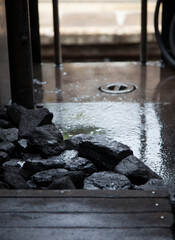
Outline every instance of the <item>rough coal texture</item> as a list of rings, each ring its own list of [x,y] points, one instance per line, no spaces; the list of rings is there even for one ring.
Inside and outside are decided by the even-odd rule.
[[[8,121],[3,119],[0,119],[0,128],[2,128],[6,129],[14,126]]]
[[[27,181],[28,186],[32,189],[36,189],[34,190],[39,189],[41,188],[37,186],[33,181],[33,179],[32,181],[31,179]],[[42,187],[41,189],[43,189]]]
[[[24,164],[22,168],[23,173],[24,173],[28,176],[27,178],[35,174],[35,173],[40,172],[45,170],[61,168],[64,168],[64,163],[63,163],[59,161],[47,159],[28,159]]]
[[[64,169],[60,169],[60,168],[58,169],[52,169],[39,172],[33,175],[31,179],[32,179],[35,184],[39,186],[47,186],[53,182],[53,180],[58,179],[64,176],[68,173],[68,170]]]
[[[62,168],[66,169],[70,171],[82,171],[87,174],[91,174],[95,172],[97,170],[93,164],[88,160],[83,158],[78,157],[78,152],[77,152],[74,150],[68,150],[64,152],[57,156],[50,157],[46,159],[29,159],[26,161],[25,162],[22,168],[23,173],[25,174],[27,179],[34,174],[45,170],[53,169]]]
[[[14,154],[15,146],[13,143],[9,142],[1,142],[0,145],[0,152],[4,152],[8,154],[10,156],[12,156]]]
[[[94,190],[102,189],[103,190],[110,190],[125,189],[129,189],[131,188],[131,184],[128,178],[123,175],[111,172],[103,171],[104,172],[100,172],[92,174],[91,176],[85,179],[84,184],[84,189],[89,190],[93,189]]]
[[[71,171],[82,171],[87,174],[91,174],[97,171],[97,169],[94,165],[93,163],[86,159],[81,157],[76,157],[78,158],[74,158],[72,161],[68,160],[65,165],[65,168]]]
[[[24,153],[27,153],[28,149],[28,140],[26,139],[22,139],[18,140],[16,147],[17,146],[16,150],[18,151],[18,155],[21,157],[22,157],[26,154]]]
[[[138,185],[140,185],[146,183],[148,180],[156,178],[159,179],[161,178],[147,166],[142,162],[134,156],[131,155],[124,159],[116,166],[114,171],[117,173],[124,175],[129,178],[132,183]]]
[[[2,166],[3,168],[12,167],[16,167],[21,168],[23,165],[24,163],[25,162],[20,159],[10,159],[10,160],[3,163]]]
[[[79,149],[79,147],[80,143],[81,143],[86,140],[90,140],[93,139],[93,135],[77,134],[79,135],[76,135],[69,139],[65,140],[66,148],[67,150],[71,150],[73,149],[78,151]]]
[[[64,168],[71,171],[83,171],[84,173],[91,174],[97,171],[96,167],[94,166],[92,162],[84,158],[80,157],[78,157],[79,153],[75,150],[66,150],[58,156],[49,158],[49,160],[55,162],[55,161],[58,162],[62,163]]]
[[[80,142],[79,147],[79,151],[81,156],[86,158],[92,161],[97,168],[103,169],[114,170],[115,167],[120,161],[128,156],[133,154],[132,150],[127,146],[123,144],[101,136],[94,136],[90,139],[86,139]]]
[[[38,151],[42,154],[46,156],[58,155],[59,154],[63,151],[65,150],[65,144],[63,140],[63,137],[61,133],[55,126],[51,125],[43,125],[45,126],[37,127],[36,127],[34,131],[29,135],[29,146]]]
[[[51,124],[53,116],[53,115],[48,109],[44,108],[40,109],[32,109],[23,111],[20,122],[19,127],[19,137],[21,138],[25,138],[29,136],[31,132],[33,132],[34,131],[36,127],[44,125]]]
[[[16,104],[12,104],[3,110],[0,109],[0,189],[84,189],[107,189],[111,190],[124,189],[160,189],[164,184],[160,177],[133,155],[132,150],[127,146],[121,143],[112,140],[101,135],[87,135],[81,134],[74,136],[70,139],[64,140],[61,131],[52,122],[53,115],[47,108],[41,108],[29,110]]]
[[[18,140],[18,129],[16,128],[10,128],[8,129],[0,129],[0,141],[3,140],[1,141],[16,143]]]
[[[2,175],[3,175],[3,181],[9,185],[12,189],[28,189],[30,188],[24,179],[20,176],[19,171],[19,169],[14,167],[9,167],[11,168],[5,168]]]
[[[9,160],[9,157],[7,153],[5,152],[0,151],[0,166],[4,163]]]
[[[83,180],[84,180],[86,175],[83,172],[79,171],[69,171],[65,169],[52,169],[43,171],[37,173],[32,176],[32,179],[36,185],[44,187],[44,186],[48,186],[50,184],[56,179],[58,179],[65,176],[69,176],[77,188],[80,188],[83,184]]]
[[[53,181],[48,187],[48,189],[76,189],[75,185],[74,184],[69,176],[64,176],[66,177],[62,177]]]
[[[25,161],[27,161],[29,159],[34,159],[34,160],[38,159],[42,159],[41,155],[37,153],[34,153],[29,152],[25,153],[22,157],[22,160]]]
[[[9,119],[14,126],[19,127],[20,122],[22,113],[26,110],[26,108],[22,106],[18,105],[15,103],[13,104],[9,106],[8,106],[7,110],[7,114]]]

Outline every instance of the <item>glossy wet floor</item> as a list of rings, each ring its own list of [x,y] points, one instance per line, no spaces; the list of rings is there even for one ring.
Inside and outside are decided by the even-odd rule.
[[[175,74],[173,70],[168,68],[162,68],[158,62],[150,62],[145,66],[141,66],[140,63],[132,62],[119,62],[115,63],[77,63],[63,64],[63,69],[61,70],[51,64],[45,64],[35,67],[35,87],[36,99],[38,103],[44,103],[54,114],[54,123],[61,128],[66,138],[79,133],[94,134],[103,134],[130,146],[135,155],[160,175],[168,183],[168,187],[173,196],[175,180],[175,103]],[[111,83],[119,83],[134,84],[137,88],[132,92],[120,94],[110,94],[99,91],[99,86]]]

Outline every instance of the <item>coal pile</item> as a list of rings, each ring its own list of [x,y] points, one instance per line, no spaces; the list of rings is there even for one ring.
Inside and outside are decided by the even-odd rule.
[[[161,178],[140,160],[135,157],[131,149],[127,146],[123,144],[105,137],[104,135],[85,135],[83,134],[77,135],[67,140],[64,140],[61,130],[56,127],[52,121],[54,115],[45,108],[27,109],[16,104],[5,107],[5,110],[0,110],[0,189],[80,189],[91,190],[100,189],[107,190],[130,189],[140,189],[147,190],[164,189],[165,186]]]

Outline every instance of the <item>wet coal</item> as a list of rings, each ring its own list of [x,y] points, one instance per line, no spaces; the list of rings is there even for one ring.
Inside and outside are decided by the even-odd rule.
[[[14,104],[0,111],[0,120],[6,120],[9,124],[7,129],[7,125],[0,125],[0,189],[84,189],[89,190],[102,189],[106,190],[129,189],[154,189],[164,185],[163,180],[154,172],[140,160],[135,157],[132,150],[128,146],[102,135],[87,135],[81,134],[74,136],[70,139],[64,140],[61,130],[56,127],[52,121],[53,115],[47,108],[41,108],[28,110],[23,107]]]
[[[136,157],[131,155],[125,158],[117,165],[116,166],[114,170],[117,173],[124,175],[129,178],[131,182],[137,185],[141,185],[146,183],[148,180],[153,179],[159,179],[160,177]]]
[[[127,189],[131,189],[132,186],[131,183],[127,177],[123,175],[111,172],[103,171],[104,172],[100,172],[92,174],[92,175],[85,179],[84,185],[84,189],[89,190],[99,190],[101,189],[106,190],[110,190]]]

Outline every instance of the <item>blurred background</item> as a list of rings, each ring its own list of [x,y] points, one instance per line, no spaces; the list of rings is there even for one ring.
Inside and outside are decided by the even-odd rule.
[[[63,58],[63,62],[75,62],[79,61],[83,62],[90,61],[122,61],[139,60],[140,49],[141,1],[139,0],[59,0],[59,9],[60,27],[62,50]],[[52,1],[46,0],[40,0],[39,3],[40,29],[43,61],[53,61],[54,57],[53,38],[53,26]],[[155,60],[160,59],[160,52],[157,46],[154,31],[154,15],[156,0],[148,0],[148,56],[149,60]]]

